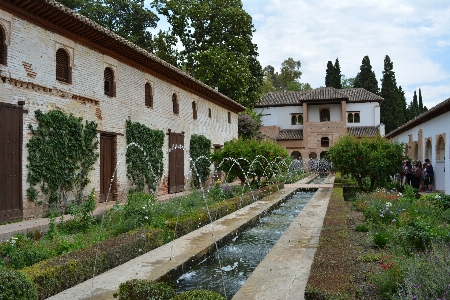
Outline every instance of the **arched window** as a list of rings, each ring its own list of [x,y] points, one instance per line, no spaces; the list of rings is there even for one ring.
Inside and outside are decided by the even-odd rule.
[[[322,137],[321,140],[321,147],[329,147],[329,138],[327,137]]]
[[[212,117],[212,113],[211,108],[208,108],[208,117],[211,118]]]
[[[297,116],[296,115],[292,115],[291,120],[291,125],[296,125],[297,121]]]
[[[445,141],[443,137],[444,136],[440,136],[439,135],[438,140],[436,147],[436,160],[444,160],[445,158]]]
[[[315,152],[311,152],[309,155],[309,158],[312,159],[316,159],[317,158],[317,154]]]
[[[297,159],[298,160],[302,158],[301,155],[302,154],[298,151],[294,151],[291,153],[291,157],[294,159]]]
[[[354,115],[353,119],[354,117],[354,123],[359,123],[360,121],[360,114],[357,112],[355,112]]]
[[[327,152],[328,151],[324,151],[320,153],[320,159],[322,159],[326,158]]]
[[[322,108],[321,110],[320,108],[320,121],[323,122],[330,121],[330,110],[326,108]]]
[[[0,62],[2,65],[6,65],[7,63],[7,49],[6,38],[6,34],[2,27],[0,25],[0,40],[2,44],[0,48]]]
[[[150,84],[150,83],[147,82],[145,85],[145,106],[149,107],[153,107],[153,97],[152,88]]]
[[[114,74],[111,68],[107,67],[104,71],[104,94],[111,97],[116,97],[116,85],[114,79]]]
[[[194,100],[192,103],[193,117],[194,120],[197,120],[197,104]]]
[[[57,50],[56,55],[56,79],[59,81],[67,83],[71,83],[72,79],[71,77],[72,70],[70,66],[70,61],[68,53],[63,49],[61,48]]]
[[[177,93],[173,93],[172,97],[173,107],[173,113],[176,115],[180,114],[179,113],[179,105],[178,98],[176,94]]]
[[[293,114],[291,118],[291,125],[302,125],[303,123],[303,118],[302,114]]]
[[[232,124],[231,123],[231,112],[228,112],[228,123]]]
[[[425,157],[431,160],[432,160],[432,146],[431,139],[427,139],[426,141],[425,152]]]

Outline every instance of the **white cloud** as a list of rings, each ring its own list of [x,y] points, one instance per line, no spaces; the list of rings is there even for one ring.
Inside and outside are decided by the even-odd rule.
[[[450,1],[390,0],[367,0],[363,1],[345,0],[338,1],[330,0],[313,1],[309,0],[243,0],[244,8],[253,16],[256,29],[253,40],[258,46],[262,66],[271,65],[278,69],[283,61],[289,57],[302,61],[302,82],[308,82],[314,87],[323,86],[327,61],[339,58],[342,73],[348,78],[357,75],[363,56],[368,55],[377,78],[381,80],[385,55],[389,55],[393,63],[397,81],[406,90],[412,90],[419,86],[427,87],[430,92],[427,96],[433,95],[433,102],[439,102],[448,98],[450,93],[445,98],[446,86],[450,86],[450,55],[445,55],[445,49],[450,43]],[[441,51],[441,55],[437,55]]]

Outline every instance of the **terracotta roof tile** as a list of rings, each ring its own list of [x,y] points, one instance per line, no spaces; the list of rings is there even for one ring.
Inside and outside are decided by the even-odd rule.
[[[378,135],[379,135],[379,130],[377,125],[376,127],[370,126],[362,126],[358,127],[347,127],[347,132],[352,135],[356,137],[374,137]]]
[[[383,98],[362,88],[341,89],[337,89],[330,87],[322,87],[311,90],[298,92],[272,92],[265,95],[255,106],[256,107],[295,105],[301,105],[303,101],[326,100],[331,100],[344,99],[348,102],[362,102],[383,101]]]
[[[283,129],[285,130],[280,130],[280,131],[276,138],[278,140],[298,140],[298,139],[302,140],[303,138],[303,129]]]

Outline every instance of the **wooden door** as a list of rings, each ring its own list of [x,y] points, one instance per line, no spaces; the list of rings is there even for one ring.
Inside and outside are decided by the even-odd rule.
[[[112,202],[112,180],[114,173],[115,168],[114,163],[113,150],[114,136],[105,134],[101,134],[100,137],[100,193],[99,202],[103,202],[107,200]]]
[[[169,132],[169,150],[170,148],[169,157],[169,193],[175,193],[180,192],[184,190],[184,152],[183,148],[184,144],[184,135],[181,133],[177,133]]]
[[[0,103],[0,223],[14,221],[12,220],[22,219],[23,215],[22,188],[22,146],[23,124],[22,116],[23,112],[22,107],[17,107],[10,104]]]

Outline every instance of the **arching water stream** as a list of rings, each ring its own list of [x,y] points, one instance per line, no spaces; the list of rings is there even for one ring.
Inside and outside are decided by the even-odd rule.
[[[260,218],[259,222],[252,227],[245,230],[220,249],[218,256],[217,252],[204,260],[196,266],[176,279],[177,292],[181,292],[193,289],[204,289],[213,290],[231,299],[285,231],[312,197],[315,191],[299,191],[289,198],[278,207]]]

